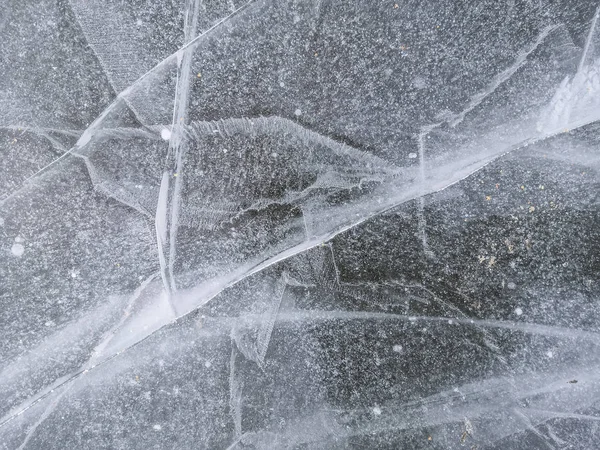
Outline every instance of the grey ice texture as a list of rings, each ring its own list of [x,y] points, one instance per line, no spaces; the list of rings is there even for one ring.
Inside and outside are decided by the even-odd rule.
[[[0,12],[0,450],[11,449],[575,449],[600,449],[600,6],[592,1],[506,0],[333,1],[323,0],[5,0]]]

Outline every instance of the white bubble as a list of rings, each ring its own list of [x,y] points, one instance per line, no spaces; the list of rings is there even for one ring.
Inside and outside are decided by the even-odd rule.
[[[158,424],[154,424],[153,427],[154,430],[158,431],[162,430],[162,426]]]
[[[161,138],[164,140],[170,140],[171,136],[171,131],[166,128],[163,128],[161,131]]]
[[[303,112],[299,109],[296,109],[294,113],[296,116],[300,116],[302,113]]]
[[[553,358],[553,355],[554,357],[552,350],[551,352],[550,350],[546,352],[546,356],[549,358]]]
[[[4,220],[1,216],[0,218],[0,226],[3,226],[4,224]]]
[[[402,345],[397,344],[392,347],[393,351],[398,353],[402,352],[403,348]]]
[[[204,365],[205,365],[206,368],[210,368],[212,365],[213,364],[209,361],[206,361]]]
[[[285,83],[284,82],[280,82],[279,84],[281,88],[282,86],[282,89],[285,85]]]
[[[373,414],[377,415],[381,415],[382,414],[382,410],[378,407],[377,406],[372,409]]]
[[[15,242],[19,243],[24,242],[24,239],[22,237],[18,236],[15,238]]]
[[[417,153],[411,152],[410,154],[409,152],[408,158],[413,159],[417,158]]]
[[[508,289],[513,290],[516,288],[516,284],[512,282],[509,282],[507,285]]]
[[[25,250],[23,245],[18,243],[15,243],[11,248],[11,253],[15,256],[19,257],[23,255]]]
[[[137,26],[141,26],[143,23],[141,19],[138,19],[136,22]]]
[[[523,310],[519,307],[517,307],[514,311],[517,316],[519,316],[523,314]]]

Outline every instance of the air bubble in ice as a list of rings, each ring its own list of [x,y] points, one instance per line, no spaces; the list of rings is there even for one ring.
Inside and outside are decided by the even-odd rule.
[[[164,140],[170,140],[171,136],[171,131],[166,128],[163,128],[161,131],[161,138]]]
[[[16,243],[12,245],[11,250],[12,255],[19,257],[23,255],[25,250],[23,245],[19,243]]]

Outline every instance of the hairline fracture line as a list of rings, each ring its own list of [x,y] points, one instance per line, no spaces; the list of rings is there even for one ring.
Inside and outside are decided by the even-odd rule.
[[[250,0],[234,11],[197,36],[192,40],[164,59],[138,78],[135,82],[119,93],[116,99],[103,112],[84,132],[76,146],[80,147],[86,144],[91,137],[91,133],[116,105],[119,100],[129,94],[135,87],[159,69],[178,59],[189,49],[200,43],[201,39],[208,36],[222,25],[235,17],[258,0]]]
[[[132,89],[157,70],[178,58],[189,48],[194,46],[200,42],[202,38],[208,36],[219,27],[239,14],[258,0],[250,0],[197,36],[191,41],[161,61],[141,76],[127,88],[120,92],[110,105],[82,132],[75,146],[70,149],[62,155],[39,170],[25,181],[26,182],[38,176],[68,156],[72,154],[75,149],[80,148],[87,144],[90,140],[93,132],[110,112],[130,93]],[[0,200],[0,206],[15,194],[21,190],[22,186],[4,198]]]
[[[512,77],[527,61],[528,56],[535,51],[551,32],[558,28],[558,25],[548,25],[540,32],[534,42],[518,53],[517,57],[513,63],[506,69],[495,75],[485,89],[474,94],[464,109],[458,113],[449,113],[441,117],[442,121],[422,127],[418,135],[418,149],[419,165],[420,187],[421,194],[419,198],[417,206],[418,234],[421,240],[424,253],[428,257],[434,257],[434,253],[430,249],[428,243],[426,229],[427,226],[425,214],[425,190],[426,172],[425,149],[424,139],[434,130],[446,123],[453,128],[462,122],[467,114],[473,110],[479,105],[500,86]],[[589,41],[585,48],[589,47]]]
[[[588,55],[591,44],[592,38],[597,24],[598,18],[600,14],[600,3],[599,3],[591,23],[590,29],[588,33],[580,61],[578,67],[577,74],[582,73],[584,66],[586,60]]]
[[[10,416],[0,424],[0,428],[14,418],[20,415],[51,394],[57,389],[64,387],[62,391],[57,396],[44,410],[37,421],[28,429],[23,442],[17,449],[22,450],[33,436],[38,427],[49,417],[59,404],[62,398],[75,384],[81,376],[97,366],[103,364],[119,354],[120,352],[110,356],[96,364],[94,364],[120,328],[121,328],[131,313],[135,303],[149,284],[157,277],[158,273],[153,273],[143,281],[133,293],[128,302],[119,321],[103,334],[88,359],[77,371],[61,381],[42,390],[42,394],[37,398],[32,401],[25,407],[13,414],[9,413]]]

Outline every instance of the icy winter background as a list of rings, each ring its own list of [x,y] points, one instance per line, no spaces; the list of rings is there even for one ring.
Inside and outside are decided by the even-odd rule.
[[[224,449],[398,449],[600,449],[600,28],[597,5],[590,1],[503,0],[402,1],[256,0],[3,0],[0,15],[0,449],[133,448]]]

